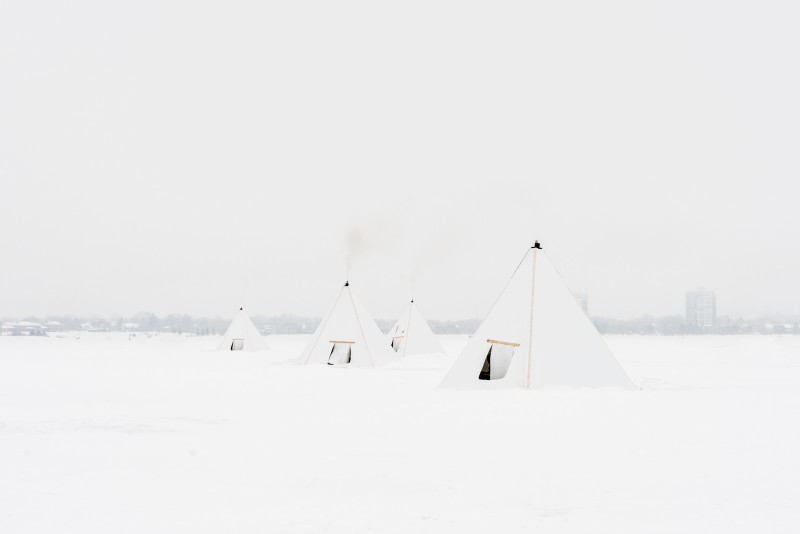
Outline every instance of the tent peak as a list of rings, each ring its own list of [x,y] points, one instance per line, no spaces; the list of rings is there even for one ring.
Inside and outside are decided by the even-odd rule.
[[[542,249],[541,245],[538,240],[537,240],[531,248],[534,249]]]
[[[349,285],[349,281],[346,281],[344,285],[346,287],[350,286]]]
[[[243,311],[243,307],[240,307],[240,311]]]

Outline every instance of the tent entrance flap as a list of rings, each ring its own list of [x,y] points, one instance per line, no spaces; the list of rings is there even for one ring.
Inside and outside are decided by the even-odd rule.
[[[230,349],[232,351],[243,350],[244,343],[244,339],[242,338],[233,338],[232,341]]]
[[[355,342],[349,341],[345,341],[331,340],[330,342],[332,346],[328,361],[328,365],[345,365],[350,363],[352,358],[352,347]]]
[[[498,380],[505,377],[508,371],[515,349],[520,344],[493,340],[486,340],[489,344],[489,348],[478,378],[481,380]]]
[[[399,352],[402,350],[405,338],[405,336],[396,336],[392,338],[391,347],[396,351],[394,352]]]

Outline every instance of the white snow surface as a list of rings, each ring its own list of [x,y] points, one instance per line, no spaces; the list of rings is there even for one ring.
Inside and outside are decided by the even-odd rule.
[[[608,344],[640,390],[553,388],[538,390],[467,391],[436,388],[468,338],[440,336],[447,355],[412,356],[377,369],[293,365],[309,336],[269,336],[270,351],[255,353],[213,351],[220,338],[83,333],[56,338],[0,337],[0,533],[262,533],[266,532],[403,533],[413,532],[556,533],[795,533],[800,523],[800,424],[800,337],[605,337]]]

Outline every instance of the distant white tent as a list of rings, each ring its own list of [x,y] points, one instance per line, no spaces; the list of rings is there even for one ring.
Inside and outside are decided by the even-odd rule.
[[[543,388],[549,386],[617,387],[628,388],[635,387],[587,316],[580,307],[537,242],[526,254],[487,316],[466,346],[441,384],[446,387],[487,388]]]
[[[390,331],[389,335],[391,347],[401,356],[420,354],[445,353],[441,345],[426,321],[420,313],[412,299],[405,312]]]
[[[357,366],[372,367],[394,361],[399,358],[390,347],[385,337],[353,291],[348,282],[342,287],[330,312],[320,324],[299,360],[299,364],[318,363],[341,366]]]
[[[268,349],[268,346],[246,313],[241,308],[230,324],[218,347],[219,351],[255,351]]]

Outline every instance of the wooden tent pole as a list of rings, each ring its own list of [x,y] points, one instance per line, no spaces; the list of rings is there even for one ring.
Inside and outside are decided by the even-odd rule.
[[[532,268],[531,285],[531,294],[530,313],[529,328],[528,345],[527,364],[526,389],[531,389],[532,359],[532,346],[533,336],[532,338],[534,319],[535,285],[536,264],[538,249],[534,247],[533,252]]]

